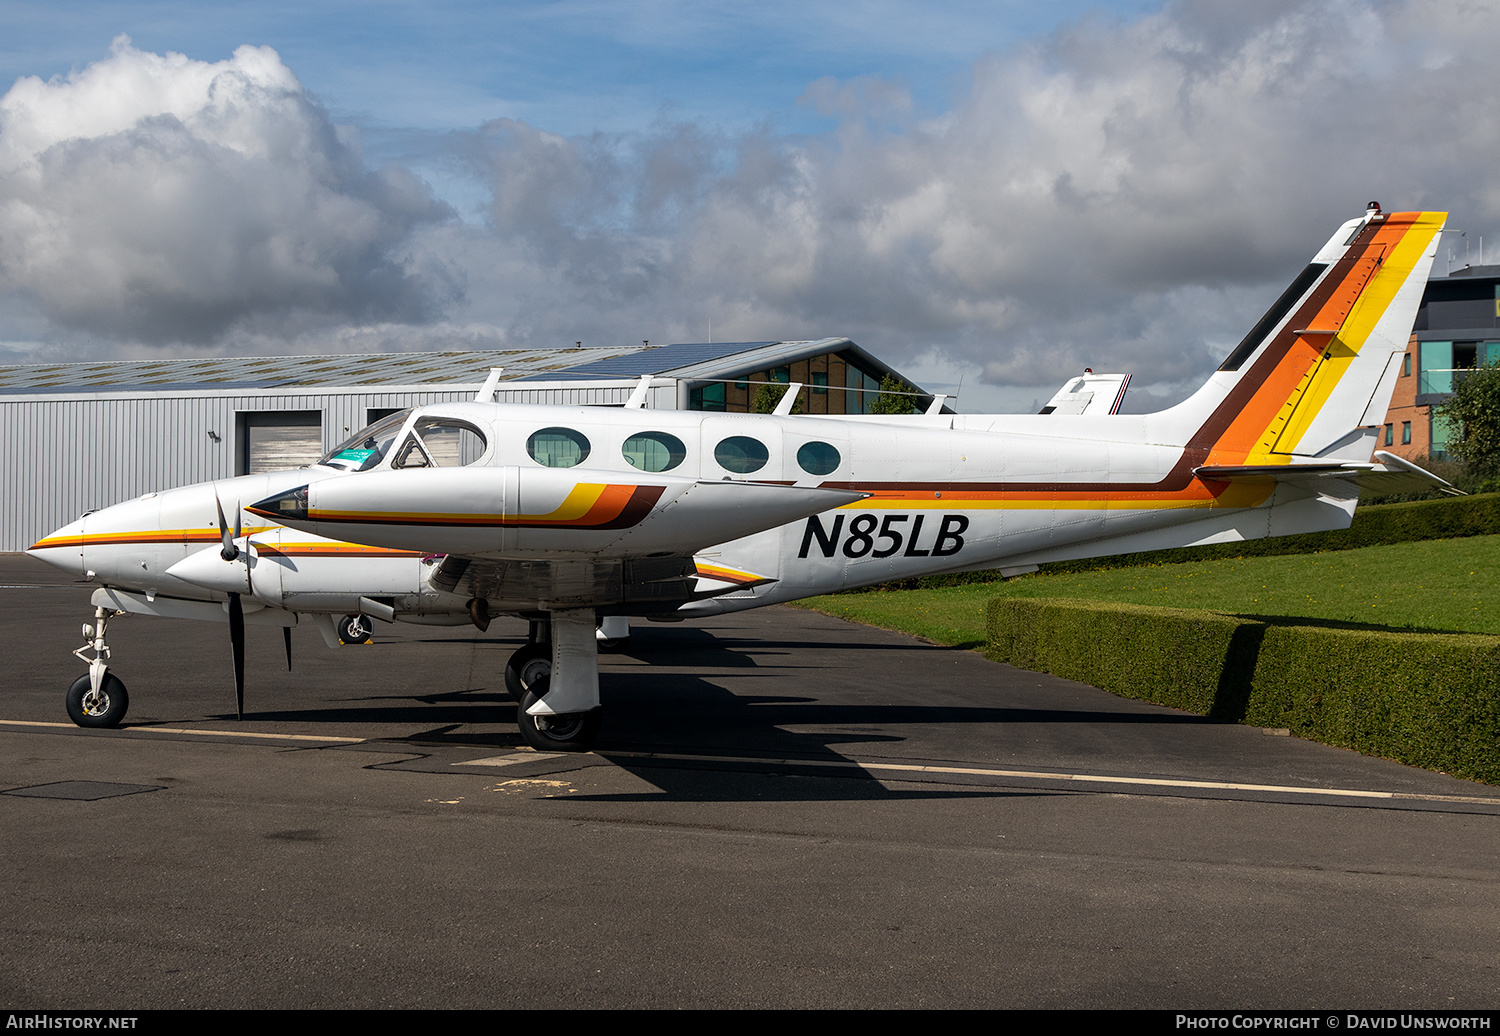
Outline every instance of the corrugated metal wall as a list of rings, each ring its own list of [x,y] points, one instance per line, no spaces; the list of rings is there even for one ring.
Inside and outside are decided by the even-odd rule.
[[[473,399],[476,387],[457,388],[274,393],[120,393],[71,398],[48,396],[0,396],[0,455],[9,465],[0,499],[0,551],[19,551],[85,512],[155,491],[236,474],[236,413],[251,411],[321,410],[324,449],[328,449],[367,424],[367,411]],[[627,399],[634,383],[536,384],[521,391],[502,386],[497,401],[570,405],[619,405]],[[676,386],[654,386],[646,403],[649,408],[675,408]]]

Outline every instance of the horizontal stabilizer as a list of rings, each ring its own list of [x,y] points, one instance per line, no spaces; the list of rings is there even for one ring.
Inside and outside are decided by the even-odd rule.
[[[1362,489],[1382,494],[1415,493],[1437,490],[1447,495],[1467,495],[1462,491],[1417,465],[1384,451],[1375,453],[1376,463],[1326,463],[1240,466],[1205,466],[1194,469],[1194,474],[1203,481],[1238,482],[1269,482],[1303,485],[1313,488],[1318,481],[1335,480],[1355,483]]]
[[[1065,383],[1041,410],[1040,414],[1076,415],[1091,414],[1114,414],[1118,412],[1131,376],[1127,374],[1096,374],[1087,369],[1084,374]]]

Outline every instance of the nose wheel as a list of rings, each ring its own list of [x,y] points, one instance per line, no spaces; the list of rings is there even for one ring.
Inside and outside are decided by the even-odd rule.
[[[129,703],[128,694],[122,681],[108,670],[106,662],[111,653],[106,641],[107,624],[113,613],[102,607],[96,607],[94,624],[84,624],[82,628],[86,643],[72,653],[89,666],[89,672],[75,680],[66,693],[65,700],[68,715],[78,726],[94,728],[110,728],[118,726],[125,716]]]
[[[66,695],[66,705],[69,716],[78,726],[92,728],[113,728],[120,724],[128,708],[129,701],[126,688],[122,681],[112,673],[106,673],[98,690],[92,688],[90,674],[81,675],[70,687]]]
[[[348,615],[339,620],[337,627],[338,638],[343,645],[363,645],[371,642],[373,630],[371,622],[367,617],[361,614]]]

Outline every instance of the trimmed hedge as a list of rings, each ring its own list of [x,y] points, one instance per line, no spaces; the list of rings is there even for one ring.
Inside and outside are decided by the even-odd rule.
[[[996,598],[989,602],[986,615],[991,657],[1020,667],[1074,679],[1120,695],[1174,707],[1213,718],[1289,730],[1298,736],[1476,780],[1500,783],[1500,637],[1460,634],[1421,634],[1306,620],[1266,621],[1208,612],[1077,600]]]

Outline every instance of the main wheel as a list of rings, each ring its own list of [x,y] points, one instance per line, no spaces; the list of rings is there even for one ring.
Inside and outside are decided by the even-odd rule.
[[[69,716],[78,726],[96,728],[112,728],[119,725],[126,713],[129,701],[125,685],[113,674],[106,671],[97,694],[92,691],[90,676],[86,674],[77,679],[70,687],[66,695],[66,705]]]
[[[505,682],[507,691],[513,699],[520,701],[528,688],[538,679],[550,676],[551,664],[551,645],[546,643],[528,643],[513,653],[507,662],[505,670]]]
[[[544,696],[549,688],[550,676],[541,676],[534,681],[522,696],[518,708],[518,724],[522,737],[531,747],[540,751],[584,752],[588,750],[598,735],[602,721],[602,707],[597,707],[587,712],[552,715],[530,715],[527,710]]]
[[[338,635],[340,642],[346,645],[366,644],[370,642],[373,629],[370,619],[362,615],[351,615],[340,619],[338,625]]]

